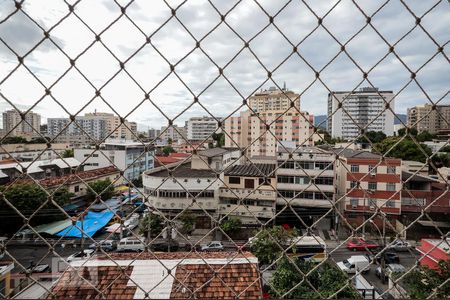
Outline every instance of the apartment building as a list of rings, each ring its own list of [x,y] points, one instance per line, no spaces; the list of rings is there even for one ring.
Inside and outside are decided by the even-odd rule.
[[[401,213],[401,193],[402,185],[401,180],[402,176],[401,159],[391,158],[386,158],[382,159],[381,155],[361,150],[353,150],[341,148],[332,150],[340,157],[336,160],[337,176],[337,185],[338,193],[336,196],[336,200],[350,224],[360,224],[378,208],[389,216],[390,219],[396,219]],[[373,221],[379,221],[379,217],[377,219]]]
[[[407,125],[412,128],[416,128],[419,133],[426,131],[435,134],[439,133],[441,131],[450,131],[450,105],[439,105],[423,104],[407,109]]]
[[[218,129],[218,122],[222,122],[222,118],[216,118],[204,116],[202,117],[194,117],[189,119],[186,123],[186,131],[188,140],[197,141],[203,141],[211,138],[212,133],[218,133],[222,130]]]
[[[9,136],[27,136],[31,137],[33,136],[37,136],[40,131],[41,121],[41,116],[38,114],[31,111],[26,113],[23,120],[21,114],[26,112],[20,112],[14,109],[3,112],[3,132]]]
[[[243,224],[256,224],[265,223],[270,220],[275,216],[276,206],[276,183],[275,164],[267,164],[255,163],[257,164],[235,165],[224,173],[224,184],[219,189],[219,202],[218,213],[220,217],[232,217],[239,218]]]
[[[85,170],[93,170],[110,166],[114,166],[124,172],[124,177],[129,180],[137,179],[145,171],[152,169],[154,166],[154,148],[149,144],[145,145],[137,142],[122,140],[107,140],[106,142],[102,143],[99,150],[92,148],[74,148],[74,157],[83,164]]]
[[[52,143],[51,148],[49,150],[47,144],[4,144],[0,149],[0,160],[9,159],[13,158],[18,161],[31,161],[36,159],[40,160],[44,160],[55,159],[60,158],[64,151],[71,149],[70,145],[65,143],[62,144],[58,143]]]
[[[193,154],[190,159],[186,159],[167,165],[144,172],[143,177],[144,193],[148,197],[150,204],[159,210],[168,213],[178,213],[187,208],[197,215],[197,228],[211,228],[211,218],[203,212],[207,211],[211,216],[216,216],[218,207],[219,189],[223,182],[217,178],[222,177],[221,170],[224,170],[232,164],[238,164],[239,152],[233,149],[225,149],[215,148],[199,152],[198,154]]]
[[[151,140],[153,140],[159,138],[160,138],[161,131],[160,129],[156,129],[152,128],[148,130],[148,135]]]
[[[256,93],[248,99],[248,105],[253,111],[258,112],[277,110],[287,110],[292,107],[292,103],[296,108],[300,109],[300,95],[289,90],[284,86],[281,90],[274,87],[270,87],[270,88]]]
[[[277,151],[277,146],[279,142],[291,142],[296,146],[312,146],[319,136],[315,134],[313,125],[314,117],[309,113],[299,111],[299,95],[289,91],[278,91],[276,101],[267,95],[263,97],[255,95],[249,98],[249,104],[256,113],[250,110],[241,112],[240,116],[230,117],[225,121],[224,130],[226,131],[225,142],[225,147],[238,147],[247,149],[247,155],[252,156],[275,156]],[[295,108],[291,106],[291,98],[295,104]],[[284,95],[288,92],[291,97]]]
[[[134,122],[129,122],[126,120],[121,124],[121,118],[110,113],[95,112],[93,113],[87,113],[83,116],[76,116],[73,122],[68,118],[47,118],[47,134],[51,137],[57,137],[57,140],[67,142],[71,140],[76,140],[73,137],[79,138],[85,136],[88,143],[102,140],[107,138],[131,140],[135,140],[137,135],[137,124]],[[88,141],[94,139],[95,141],[90,142]],[[73,138],[65,138],[68,136]]]
[[[310,225],[324,215],[332,208],[335,201],[335,189],[336,179],[335,157],[334,153],[317,147],[303,147],[296,149],[292,149],[279,147],[276,159],[278,168],[276,172],[277,178],[277,191],[278,189],[277,202],[278,210],[282,209],[287,204],[291,205],[302,218],[304,222]],[[321,221],[321,226],[328,228],[333,224],[334,220],[333,218],[334,214],[330,214]],[[292,212],[288,211],[284,214],[280,214],[277,218],[280,221],[284,219],[287,224],[292,218]]]
[[[392,136],[394,132],[394,112],[395,106],[394,95],[392,91],[381,91],[377,88],[364,87],[357,91],[341,91],[331,92],[328,96],[328,110],[327,129],[333,138],[341,138],[345,140],[353,140],[359,136],[362,128],[366,131],[382,131],[388,136]],[[386,109],[387,105],[388,102],[390,110]]]
[[[176,142],[181,143],[186,141],[187,140],[186,129],[187,128],[176,125],[172,125],[170,126],[165,126],[161,127],[160,133],[161,135],[160,137],[162,140]]]

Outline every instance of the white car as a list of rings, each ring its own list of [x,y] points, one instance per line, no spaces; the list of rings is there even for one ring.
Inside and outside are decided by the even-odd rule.
[[[406,241],[400,240],[396,240],[396,241],[392,243],[392,244],[388,246],[388,249],[394,250],[399,252],[402,251],[408,251],[412,247],[410,243]]]
[[[90,258],[94,253],[95,251],[91,249],[83,249],[85,250],[81,251],[75,253],[71,255],[67,258],[67,262],[71,262],[77,260],[81,260]]]
[[[337,263],[337,264],[340,269],[348,274],[359,272],[365,273],[369,272],[370,268],[369,266],[370,264],[369,260],[366,256],[362,255],[355,255],[347,259]]]
[[[117,251],[120,252],[141,252],[145,250],[145,245],[143,240],[141,240],[134,238],[124,238],[122,239],[121,239],[117,246]]]
[[[206,245],[201,247],[201,251],[222,251],[224,250],[224,246],[223,246],[222,242],[218,241],[211,241],[210,243]]]

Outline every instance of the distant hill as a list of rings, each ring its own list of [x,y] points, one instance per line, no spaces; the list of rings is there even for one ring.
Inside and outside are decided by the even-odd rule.
[[[322,128],[326,129],[327,125],[327,120],[326,122],[327,116],[328,115],[316,115],[318,116],[314,116],[314,125],[316,126],[320,124]],[[406,123],[407,117],[407,115],[405,114],[396,114],[396,117],[394,117],[394,124],[401,124],[400,120],[404,123]],[[323,122],[325,123],[322,123]]]

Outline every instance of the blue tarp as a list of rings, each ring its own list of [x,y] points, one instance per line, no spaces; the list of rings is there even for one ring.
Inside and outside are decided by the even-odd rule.
[[[96,232],[102,228],[107,225],[114,215],[114,213],[108,210],[105,210],[101,212],[95,212],[89,211],[84,218],[83,227],[80,220],[76,222],[76,227],[72,225],[63,230],[56,234],[57,236],[72,237],[77,237],[81,238],[82,234],[80,230],[82,228],[84,232],[84,236],[87,237],[87,236],[92,237]]]

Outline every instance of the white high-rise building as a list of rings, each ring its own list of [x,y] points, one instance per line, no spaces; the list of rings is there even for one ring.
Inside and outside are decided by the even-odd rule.
[[[40,131],[41,119],[40,115],[31,111],[26,114],[23,122],[21,117],[20,112],[14,109],[12,109],[7,111],[3,112],[3,129],[5,134],[9,132],[9,136],[18,136],[25,135],[30,136],[39,135],[36,133]]]
[[[202,117],[195,117],[191,118],[186,122],[186,126],[187,136],[188,140],[203,141],[211,137],[212,133],[218,133],[217,128],[218,130],[218,121],[223,120],[220,118],[216,118],[204,116]]]
[[[379,91],[378,88],[372,88],[366,87],[354,92],[344,91],[333,92],[328,95],[328,115],[327,126],[328,131],[333,138],[341,138],[347,140],[351,140],[357,138],[361,132],[360,128],[364,128],[366,132],[369,131],[382,131],[388,136],[392,136],[394,132],[394,114],[395,102],[393,99],[394,95],[392,91]],[[340,109],[340,102],[342,106]]]

